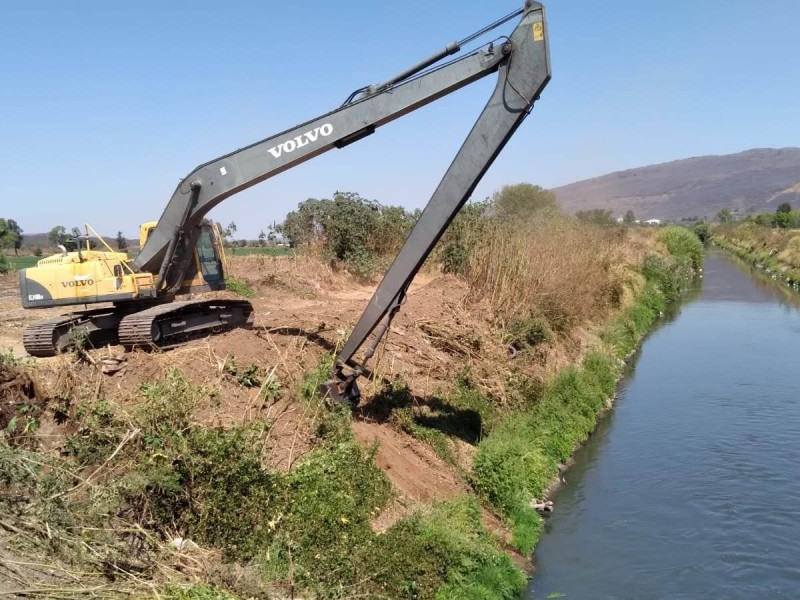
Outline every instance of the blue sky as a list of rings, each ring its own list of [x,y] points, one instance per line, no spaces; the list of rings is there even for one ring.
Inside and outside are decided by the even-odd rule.
[[[0,216],[15,218],[27,232],[40,232],[59,224],[70,227],[87,221],[102,232],[136,234],[138,223],[158,217],[178,181],[195,166],[334,108],[355,88],[380,81],[518,7],[516,1],[413,0],[382,2],[175,1],[171,2],[6,2],[0,22]],[[547,5],[553,78],[534,110],[479,186],[473,198],[481,199],[505,184],[525,181],[551,187],[621,169],[692,156],[800,144],[799,0],[677,0],[672,2],[552,0]],[[308,197],[328,197],[336,190],[354,191],[384,203],[416,208],[424,206],[486,101],[494,82],[492,76],[380,129],[376,134],[341,151],[333,151],[225,201],[210,214],[218,221],[236,221],[241,236],[253,237]]]

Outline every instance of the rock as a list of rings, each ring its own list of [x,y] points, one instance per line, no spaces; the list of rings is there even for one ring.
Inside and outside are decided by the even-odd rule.
[[[555,509],[552,501],[538,500],[537,498],[533,498],[530,503],[531,507],[540,512],[551,512]]]
[[[195,543],[189,539],[185,539],[180,537],[176,537],[171,540],[172,546],[177,550],[181,552],[193,552],[198,550],[201,548]]]

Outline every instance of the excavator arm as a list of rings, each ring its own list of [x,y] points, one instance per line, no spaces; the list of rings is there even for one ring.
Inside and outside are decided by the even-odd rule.
[[[406,290],[427,256],[517,128],[529,113],[551,76],[544,8],[538,1],[526,0],[525,6],[382,84],[357,89],[342,106],[322,116],[197,167],[177,187],[157,225],[133,263],[135,270],[159,274],[157,287],[170,294],[186,272],[188,252],[197,240],[197,232],[206,214],[224,199],[334,148],[342,148],[373,133],[379,127],[486,76],[498,72],[498,82],[488,102],[335,361],[332,379],[322,387],[334,401],[359,398],[356,378],[366,372],[365,367],[404,299]],[[466,43],[512,19],[522,16],[513,32],[455,60],[436,65],[446,57],[459,51]],[[374,332],[373,341],[358,364],[353,357]]]
[[[510,37],[499,48],[504,57],[498,66],[498,82],[491,97],[397,256],[374,293],[368,305],[336,358],[331,380],[323,384],[321,391],[336,402],[344,400],[357,401],[360,394],[356,382],[357,377],[365,373],[365,363],[372,355],[403,301],[409,285],[435,245],[502,149],[529,113],[551,76],[542,5],[534,2],[527,4],[522,20]],[[360,364],[354,360],[354,356],[374,331],[375,335]]]

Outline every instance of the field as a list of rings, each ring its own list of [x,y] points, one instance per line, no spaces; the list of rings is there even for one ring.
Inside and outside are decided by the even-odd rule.
[[[6,260],[12,270],[18,270],[35,266],[37,262],[42,257],[38,257],[30,255],[25,255],[15,256],[11,255],[6,257]]]

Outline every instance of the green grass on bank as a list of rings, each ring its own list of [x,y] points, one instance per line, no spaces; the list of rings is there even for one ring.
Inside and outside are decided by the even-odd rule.
[[[537,403],[530,408],[507,415],[479,445],[473,462],[472,479],[474,486],[487,502],[503,516],[513,533],[512,543],[522,553],[529,554],[535,546],[541,531],[541,518],[529,505],[533,497],[541,498],[550,483],[557,477],[559,466],[569,458],[577,445],[586,440],[596,424],[596,419],[614,393],[623,365],[619,358],[627,356],[650,329],[669,301],[677,299],[692,276],[693,270],[702,265],[702,247],[696,237],[687,230],[669,227],[660,233],[671,254],[667,259],[655,256],[647,257],[643,270],[646,282],[635,302],[608,325],[601,336],[607,347],[590,353],[580,365],[565,368],[550,382]]]

